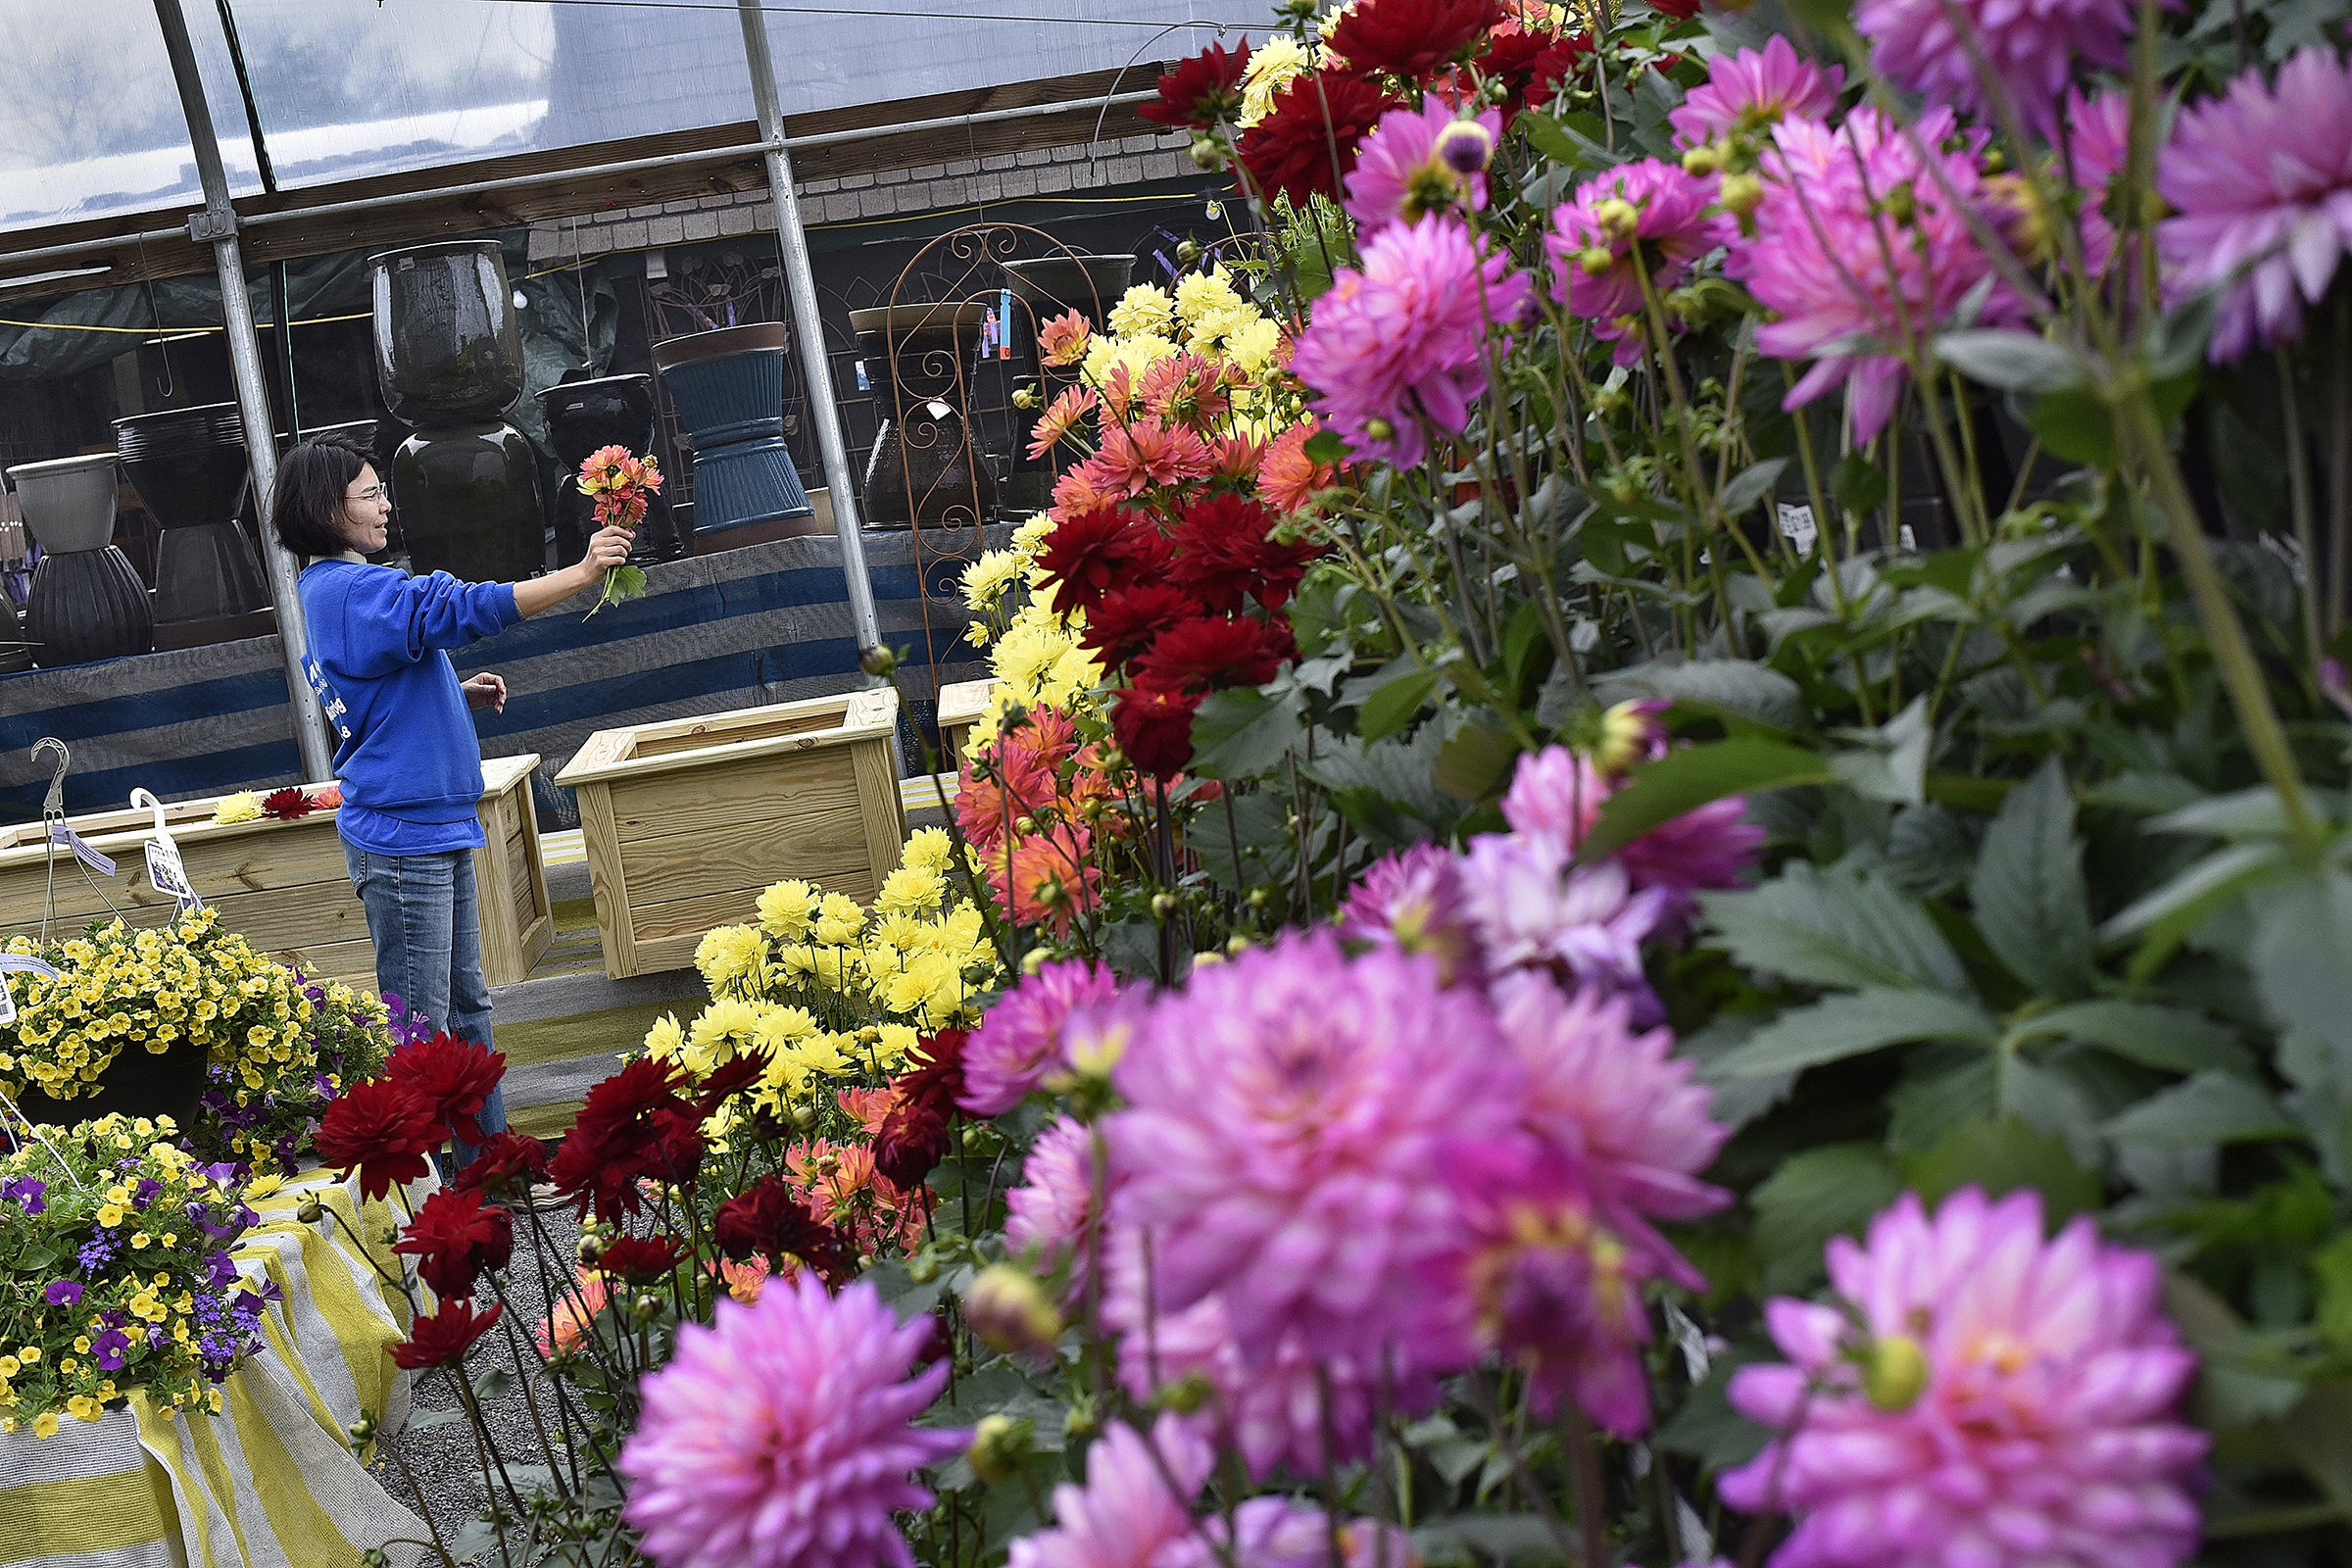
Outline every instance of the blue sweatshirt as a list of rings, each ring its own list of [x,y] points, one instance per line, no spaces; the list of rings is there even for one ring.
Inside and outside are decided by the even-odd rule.
[[[444,571],[417,578],[353,558],[314,560],[299,575],[299,593],[312,646],[304,668],[340,739],[334,764],[345,796],[337,826],[344,840],[363,850],[394,857],[484,846],[476,808],[484,786],[477,736],[448,652],[498,632],[521,619],[510,583],[463,583]]]

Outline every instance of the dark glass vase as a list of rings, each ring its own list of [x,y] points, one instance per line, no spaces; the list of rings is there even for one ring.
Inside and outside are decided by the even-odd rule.
[[[420,575],[442,569],[465,581],[502,581],[526,577],[543,564],[541,514],[536,457],[521,432],[503,422],[422,429],[404,442],[393,457],[391,482],[413,569]]]
[[[146,653],[153,649],[153,611],[148,592],[125,557],[112,544],[118,482],[114,453],[19,466],[8,469],[28,528],[43,550],[25,609],[25,634],[37,665],[51,667]]]
[[[234,404],[220,404],[135,416],[116,421],[122,467],[161,530],[154,612],[160,645],[186,646],[237,636],[264,635],[270,629],[270,593],[251,544],[238,521],[250,480],[241,420]]]
[[[393,457],[391,486],[395,511],[414,569],[420,573],[444,569],[466,581],[526,577],[545,564],[537,466],[525,437],[502,420],[524,386],[524,358],[499,241],[461,241],[416,247],[370,256],[376,369],[383,401],[396,417],[416,429]]]
[[[545,415],[551,446],[566,479],[559,485],[554,507],[559,561],[566,564],[580,557],[595,527],[593,502],[572,483],[584,459],[606,446],[619,445],[640,456],[651,451],[654,435],[654,396],[652,376],[636,374],[564,383],[534,394]],[[681,539],[665,497],[655,495],[638,529],[630,560],[641,564],[677,559],[690,553],[690,540]]]
[[[784,442],[782,406],[788,330],[782,322],[758,322],[667,339],[653,346],[652,355],[695,449],[693,529],[697,550],[703,553],[789,533],[816,530],[812,508]]]
[[[869,529],[972,525],[992,519],[999,503],[997,476],[978,455],[962,409],[965,366],[988,310],[985,302],[898,305],[851,312],[851,321],[868,368],[880,368],[873,391],[882,419],[860,490],[863,523]]]
[[[28,1085],[17,1098],[18,1109],[33,1123],[68,1126],[117,1113],[131,1117],[172,1117],[183,1135],[192,1131],[207,1085],[209,1058],[203,1046],[183,1038],[159,1054],[148,1052],[141,1044],[127,1044],[95,1081],[95,1092],[60,1102]]]

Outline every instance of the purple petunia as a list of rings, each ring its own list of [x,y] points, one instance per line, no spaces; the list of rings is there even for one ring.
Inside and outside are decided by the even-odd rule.
[[[44,1299],[53,1306],[73,1306],[79,1302],[84,1293],[84,1286],[73,1280],[61,1279],[51,1283],[44,1293]]]
[[[109,1372],[122,1370],[131,1343],[120,1328],[109,1328],[92,1341],[90,1354],[100,1368]]]
[[[0,1183],[0,1199],[15,1199],[28,1215],[42,1213],[46,1206],[45,1198],[46,1184],[32,1177],[11,1177]]]

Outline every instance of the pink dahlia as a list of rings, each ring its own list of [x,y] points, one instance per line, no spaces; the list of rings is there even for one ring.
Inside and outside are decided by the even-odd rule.
[[[1646,335],[1642,272],[1660,298],[1679,284],[1700,258],[1738,236],[1733,219],[1709,212],[1715,197],[1713,183],[1654,158],[1617,168],[1578,188],[1571,201],[1556,209],[1544,242],[1557,264],[1564,286],[1558,298],[1573,315],[1595,321],[1595,336],[1616,343],[1615,363],[1638,364]]]
[[[2216,363],[2236,359],[2256,341],[2273,346],[2300,335],[2304,304],[2321,300],[2352,241],[2352,68],[2322,49],[2305,49],[2278,69],[2275,88],[2266,89],[2258,71],[2237,77],[2225,96],[2184,110],[2158,161],[2157,187],[2178,213],[2160,225],[2157,242],[2168,266],[2167,292],[2178,299],[2214,286],[2230,285],[2217,318],[2209,352]]]
[[[1415,1268],[1451,1221],[1448,1197],[1430,1177],[1445,1142],[1498,1136],[1518,1099],[1517,1071],[1481,998],[1439,988],[1434,960],[1378,951],[1350,962],[1334,933],[1297,933],[1194,975],[1185,993],[1161,998],[1112,1074],[1127,1106],[1106,1123],[1112,1157],[1122,1182],[1112,1218],[1150,1237],[1155,1311],[1171,1314],[1221,1292],[1235,1342],[1248,1364],[1264,1365],[1292,1331],[1312,1355],[1374,1354],[1408,1332]]]
[[[947,1380],[944,1363],[907,1380],[906,1371],[933,1332],[927,1319],[901,1324],[870,1284],[855,1284],[834,1298],[810,1272],[792,1282],[770,1281],[754,1305],[719,1301],[711,1327],[684,1324],[671,1361],[642,1381],[643,1412],[617,1463],[631,1484],[624,1516],[644,1537],[645,1550],[666,1568],[864,1568],[881,1561],[912,1568],[912,1551],[893,1521],[893,1512],[929,1507],[933,1494],[910,1479],[910,1472],[963,1450],[969,1434],[910,1427]]]
[[[1779,1434],[1758,1457],[1720,1481],[1723,1497],[1747,1512],[1790,1511],[1799,1522],[1772,1559],[1776,1568],[1939,1568],[1958,1562],[1994,1568],[2062,1563],[2083,1568],[2151,1568],[2182,1562],[2198,1548],[2200,1517],[2190,1494],[2209,1440],[2176,1414],[2196,1364],[2159,1309],[2160,1268],[2152,1255],[2103,1244],[2085,1216],[2045,1244],[2040,1197],[2029,1188],[1995,1203],[1974,1187],[1949,1197],[1931,1218],[1910,1193],[1872,1222],[1865,1245],[1834,1238],[1826,1252],[1838,1306],[1778,1298],[1767,1308],[1769,1332],[1792,1363],[1746,1367],[1733,1376],[1729,1398],[1742,1414]]]
[[[1874,68],[1897,84],[1933,103],[1969,111],[1987,123],[1996,122],[1993,101],[1971,54],[1970,35],[2026,129],[2053,139],[2077,61],[2126,74],[2135,14],[2132,0],[1862,0],[1853,13],[1855,28],[1872,40]]]
[[[1437,960],[1441,985],[1481,984],[1483,975],[1478,934],[1467,919],[1460,880],[1461,858],[1442,845],[1424,843],[1388,855],[1365,869],[1340,912],[1339,929],[1348,939],[1401,952],[1427,954]]]
[[[983,1116],[996,1116],[1019,1103],[1059,1060],[1062,1028],[1074,1010],[1091,1004],[1108,1002],[1117,993],[1117,981],[1106,966],[1086,960],[1066,960],[1047,964],[1001,998],[968,1040],[963,1054],[964,1083],[958,1102],[967,1111]]]
[[[1008,1568],[1150,1568],[1161,1562],[1160,1553],[1194,1537],[1193,1505],[1215,1464],[1212,1449],[1181,1417],[1164,1412],[1148,1438],[1124,1422],[1112,1422],[1086,1454],[1086,1486],[1061,1484],[1053,1492],[1055,1527],[1012,1540]]]
[[[1714,56],[1708,63],[1709,81],[1690,91],[1683,105],[1667,116],[1682,146],[1696,146],[1720,137],[1758,133],[1787,118],[1825,121],[1836,113],[1843,85],[1843,69],[1835,65],[1825,69],[1799,56],[1785,35],[1774,34],[1761,51],[1745,49]]]
[[[1731,1195],[1698,1180],[1730,1134],[1710,1117],[1711,1092],[1692,1081],[1690,1063],[1672,1057],[1673,1036],[1664,1027],[1635,1034],[1628,1000],[1584,990],[1565,1002],[1556,988],[1539,975],[1506,976],[1493,991],[1497,1020],[1527,1074],[1521,1123],[1563,1163],[1579,1168],[1592,1209],[1602,1226],[1653,1255],[1659,1272],[1695,1291],[1705,1282],[1650,1225],[1652,1220],[1685,1221],[1713,1212],[1728,1204]]]
[[[1235,1507],[1230,1532],[1223,1516],[1206,1518],[1200,1532],[1153,1568],[1221,1568],[1229,1560],[1233,1568],[1410,1568],[1417,1561],[1407,1537],[1397,1527],[1377,1520],[1345,1518],[1335,1521],[1326,1509],[1282,1496],[1256,1496]]]
[[[1659,1006],[1643,973],[1641,947],[1667,914],[1669,891],[1659,888],[1635,891],[1624,866],[1612,858],[1570,870],[1571,852],[1556,839],[1525,835],[1481,835],[1470,844],[1461,878],[1471,921],[1479,931],[1489,973],[1524,967],[1544,969],[1571,988],[1589,986],[1627,993],[1649,1018]]]
[[[1941,326],[1993,269],[1968,227],[1969,208],[2000,226],[1977,165],[1982,134],[1971,135],[1957,152],[1942,151],[1957,131],[1949,110],[1930,110],[1908,133],[1874,110],[1858,109],[1836,131],[1805,121],[1783,121],[1763,161],[1768,192],[1754,215],[1755,240],[1735,249],[1727,270],[1779,318],[1757,331],[1758,347],[1784,360],[1820,357],[1783,402],[1791,411],[1844,385],[1854,440],[1867,441],[1883,428],[1895,408],[1909,360],[1925,354],[1924,339]],[[1995,281],[1977,319],[1984,326],[2017,325],[2025,315],[2012,293]]]
[[[2126,91],[2108,91],[2086,100],[2079,93],[2070,94],[2064,117],[2058,172],[2085,193],[2079,220],[2081,241],[2087,272],[2094,277],[2105,275],[2115,258],[2116,232],[2108,212],[2111,181],[2127,168],[2130,148],[2130,97]]]
[[[1107,493],[1135,496],[1150,488],[1204,477],[1214,468],[1214,458],[1197,432],[1184,425],[1171,425],[1144,416],[1125,423],[1104,420],[1097,453],[1083,466],[1096,476],[1096,484]]]
[[[1491,109],[1469,120],[1458,118],[1452,109],[1433,94],[1421,110],[1397,109],[1385,114],[1359,147],[1356,167],[1348,174],[1346,208],[1366,233],[1393,221],[1415,222],[1428,214],[1457,209],[1484,210],[1488,200],[1486,171],[1503,130],[1499,112]]]
[[[1091,1131],[1084,1125],[1063,1116],[1047,1127],[1033,1143],[1023,1165],[1025,1183],[1008,1195],[1005,1245],[1011,1255],[1032,1257],[1039,1275],[1050,1278],[1067,1264],[1069,1273],[1064,1304],[1083,1299],[1090,1268],[1088,1232],[1094,1203],[1094,1167]]]
[[[1367,457],[1406,467],[1419,464],[1427,451],[1423,423],[1456,433],[1468,423],[1470,406],[1489,386],[1483,348],[1490,327],[1507,327],[1522,315],[1532,287],[1526,275],[1511,270],[1507,254],[1483,249],[1459,221],[1433,213],[1414,223],[1388,223],[1363,248],[1361,269],[1342,269],[1294,350],[1293,370],[1317,393],[1315,405],[1352,449]]]
[[[1741,797],[1729,797],[1695,808],[1640,835],[1615,854],[1637,891],[1663,887],[1669,897],[1658,934],[1672,940],[1695,911],[1695,891],[1739,886],[1763,844],[1763,828],[1743,821],[1747,806]],[[1551,838],[1572,855],[1595,821],[1617,783],[1569,748],[1554,746],[1521,759],[1500,808],[1507,821],[1521,834]],[[1635,759],[1663,756],[1664,733],[1633,705],[1619,705],[1610,715],[1627,712],[1627,723],[1650,730],[1645,738],[1621,745],[1604,739],[1602,750]]]

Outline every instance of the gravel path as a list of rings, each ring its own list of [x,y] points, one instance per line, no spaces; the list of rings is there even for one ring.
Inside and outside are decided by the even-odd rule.
[[[481,1463],[470,1423],[463,1419],[436,1426],[420,1425],[419,1417],[462,1408],[449,1372],[436,1370],[416,1377],[410,1424],[380,1446],[371,1472],[396,1500],[430,1515],[446,1540],[486,1509],[487,1496]],[[521,1373],[538,1365],[527,1340],[548,1309],[533,1252],[537,1245],[527,1221],[517,1215],[513,1261],[504,1275],[510,1303],[505,1317],[467,1360],[475,1380],[494,1365],[515,1375],[507,1392],[482,1406],[499,1450],[512,1462],[546,1462],[523,1389]],[[578,1237],[578,1226],[568,1206],[539,1214],[539,1225],[547,1234],[546,1269],[559,1280],[568,1277]],[[541,1416],[554,1433],[555,1413],[545,1388],[539,1393]],[[505,1318],[513,1318],[523,1363],[518,1367]],[[484,1286],[476,1299],[485,1306],[496,1299]],[[419,1507],[418,1489],[427,1506]]]

